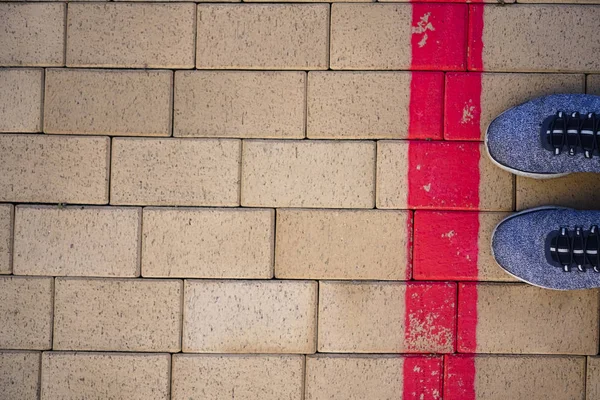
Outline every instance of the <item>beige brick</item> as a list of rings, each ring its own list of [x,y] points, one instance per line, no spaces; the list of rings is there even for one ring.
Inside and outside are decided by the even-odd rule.
[[[150,400],[169,399],[170,382],[170,354],[143,354],[97,353],[45,352],[42,357],[41,400],[53,400],[57,399],[66,400],[92,399],[135,400]]]
[[[51,69],[47,71],[44,114],[44,133],[115,135],[169,136],[171,132],[171,123],[172,71],[87,70],[65,69]]]
[[[315,282],[302,281],[201,281],[187,280],[185,285],[183,336],[183,352],[229,353],[314,353],[316,345],[316,324],[317,286]]]
[[[543,400],[549,399],[558,400],[585,400],[585,357],[549,356],[538,356],[458,355],[446,357],[445,370],[444,398],[450,400],[458,400],[466,397],[474,399],[520,399]],[[475,395],[465,396],[469,386]]]
[[[174,136],[189,137],[277,138],[304,138],[306,72],[242,71],[176,71],[175,87]]]
[[[141,230],[141,208],[93,207],[69,207],[61,209],[54,206],[18,206],[15,214],[14,273],[20,275],[85,276],[139,277],[139,254]]]
[[[477,312],[476,353],[569,354],[597,354],[599,322],[598,314],[599,302],[599,294],[597,290],[563,292],[546,290],[527,285],[515,284],[477,284]],[[458,318],[459,326],[458,350],[462,352],[461,327],[463,321],[470,315],[464,307],[469,305],[459,304]]]
[[[14,207],[10,204],[0,204],[0,274],[8,274],[12,273],[12,261],[13,233]]]
[[[203,139],[153,139],[115,138],[113,142],[111,178],[111,204],[138,205],[213,206],[239,206],[241,144],[239,140]]]
[[[428,399],[441,399],[441,385],[442,365],[441,358],[431,357],[404,357],[396,355],[321,355],[307,356],[306,361],[306,400],[355,400]],[[407,384],[412,386],[405,386],[404,380],[408,378],[415,381]],[[415,392],[407,392],[415,387]]]
[[[586,388],[586,400],[592,400],[600,398],[600,357],[596,356],[594,357],[587,357],[587,365]]]
[[[301,5],[297,4],[278,5],[260,4],[246,5],[198,4],[197,49],[196,66],[200,69],[298,69],[303,70],[328,69],[328,54],[329,6],[318,4]]]
[[[596,95],[600,95],[600,75],[588,75],[587,78],[586,89],[586,93]]]
[[[600,51],[600,9],[594,6],[576,5],[517,5],[507,8],[488,6],[484,7],[483,16],[483,69],[489,71],[548,72],[589,72],[600,71],[600,59],[596,56]],[[557,49],[570,49],[568,57],[556,57]],[[556,29],[555,26],[570,26],[567,30]]]
[[[42,96],[44,73],[43,69],[0,69],[0,86],[2,90],[0,93],[0,132],[40,132],[42,128]]]
[[[0,201],[23,202],[105,204],[108,200],[108,173],[110,140],[104,137],[79,137],[5,134],[0,136],[0,173]]]
[[[10,351],[0,351],[0,390],[2,399],[11,400],[26,400],[37,399],[39,382],[40,366],[40,352]]]
[[[268,279],[273,277],[274,219],[274,210],[224,209],[185,209],[145,208],[143,230],[143,277],[175,277]]]
[[[411,216],[409,212],[403,211],[368,210],[284,210],[277,211],[277,229],[275,275],[282,279],[362,279],[385,280],[406,280],[407,274],[409,233],[411,232]]]
[[[49,278],[0,276],[0,349],[51,349],[52,335],[53,301],[53,279]]]
[[[226,399],[234,397],[241,400],[259,399],[264,400],[278,400],[282,399],[299,400],[303,399],[304,356],[297,355],[239,355],[173,355],[172,400],[186,400],[194,398]]]
[[[0,66],[64,66],[64,46],[66,3],[1,3],[0,8],[0,20],[2,24],[0,31]]]
[[[578,173],[559,178],[539,180],[517,176],[516,204],[517,210],[522,210],[539,206],[551,204],[582,209],[597,209],[600,202],[600,181],[597,174],[587,173]]]
[[[443,283],[431,284],[410,284],[391,282],[352,282],[320,281],[319,288],[318,351],[340,353],[390,353],[413,352],[442,353],[453,351],[454,333],[453,323],[455,311],[455,286]],[[415,298],[424,299],[418,304],[407,303],[406,299],[410,300]]]
[[[180,4],[100,3],[71,3],[69,7],[68,20],[67,49],[66,53],[67,65],[73,67],[114,67],[137,68],[193,68],[194,61],[195,4]]]
[[[136,351],[175,352],[180,351],[182,282],[173,280],[89,279],[67,278],[56,278],[54,338],[54,350]]]
[[[307,137],[312,138],[406,138],[408,133],[411,72],[338,72],[328,71],[326,72],[310,72],[308,82]]]
[[[242,206],[342,208],[372,208],[374,204],[375,176],[375,142],[293,141],[266,141],[248,140],[243,143],[242,172]]]

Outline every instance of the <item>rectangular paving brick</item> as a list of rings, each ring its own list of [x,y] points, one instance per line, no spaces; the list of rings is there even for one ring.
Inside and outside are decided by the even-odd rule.
[[[37,349],[42,350],[51,348],[52,344],[53,298],[53,278],[0,276],[0,349]]]
[[[513,178],[511,174],[494,166],[486,155],[482,144],[473,142],[410,141],[378,141],[377,160],[377,207],[385,209],[399,208],[504,211],[513,210]]]
[[[0,87],[3,89],[0,92],[0,132],[41,132],[42,128],[42,105],[44,73],[44,69],[0,69]]]
[[[580,74],[533,74],[460,72],[446,74],[444,138],[451,140],[482,140],[491,121],[507,109],[537,97],[545,95],[561,93],[583,93],[584,87],[584,76]]]
[[[587,76],[586,89],[586,93],[590,94],[599,95],[600,95],[600,75],[589,75]]]
[[[316,348],[317,290],[317,282],[305,281],[237,281],[185,280],[183,336],[183,351],[205,353],[314,353]]]
[[[66,13],[66,4],[62,3],[1,3],[0,8],[0,20],[3,24],[0,28],[0,66],[64,66],[65,23]]]
[[[516,279],[502,270],[496,262],[491,252],[491,239],[493,231],[496,225],[510,213],[502,212],[478,212],[432,211],[420,210],[415,212],[413,248],[413,278],[419,280],[466,280],[489,281],[515,281]]]
[[[518,176],[516,179],[516,206],[517,210],[521,210],[551,204],[582,209],[597,209],[600,202],[600,181],[597,174],[587,173],[578,173],[559,178],[537,180]]]
[[[69,5],[67,37],[66,64],[71,67],[110,67],[133,68],[192,68],[194,64],[195,4],[180,4],[105,3],[74,3]]]
[[[170,383],[170,364],[171,358],[169,354],[144,354],[98,353],[45,352],[42,357],[41,400],[52,400],[56,399],[69,400],[100,398],[123,400],[169,399]]]
[[[474,356],[448,355],[445,361],[444,399],[451,400],[458,400],[471,399],[475,400],[492,399],[522,399],[585,400],[585,357],[551,356],[518,356],[478,355]]]
[[[374,204],[375,178],[375,143],[371,141],[270,141],[248,140],[243,142],[241,204],[245,206],[339,208],[372,208]]]
[[[456,303],[456,285],[448,283],[413,283],[320,281],[319,289],[318,351],[340,353],[401,353],[410,352],[441,353],[452,352],[454,348],[455,327],[454,323]]]
[[[600,357],[595,356],[593,357],[587,357],[586,380],[586,399],[589,400],[600,398]]]
[[[0,136],[0,175],[0,201],[20,202],[104,204],[108,203],[108,178],[110,139],[105,137],[79,137],[5,134]]]
[[[236,4],[199,4],[197,12],[197,39],[196,68],[201,69],[293,69],[304,70],[327,69],[328,65],[329,6],[324,4],[254,4],[250,5]]]
[[[10,204],[0,204],[0,274],[12,274],[12,260],[13,234],[14,212],[14,207]]]
[[[178,352],[181,347],[181,305],[183,285],[181,281],[172,280],[92,279],[68,278],[56,278],[54,334],[53,350],[135,351]]]
[[[522,354],[597,354],[599,330],[599,292],[594,290],[561,292],[542,289],[527,285],[515,284],[486,284],[464,283],[459,285],[458,322],[458,334],[457,347],[459,352]]]
[[[175,85],[174,136],[189,137],[279,138],[304,138],[305,102],[306,72],[296,71],[291,72],[269,71],[176,71],[175,76]]]
[[[49,69],[46,74],[46,81],[44,115],[44,133],[118,135],[169,136],[171,132],[172,86],[172,71],[89,70],[75,69]]]
[[[332,69],[362,70],[463,70],[466,65],[466,49],[464,45],[467,38],[467,6],[463,4],[431,4],[333,4],[331,14],[331,46],[330,63]]]
[[[310,72],[308,76],[307,137],[312,138],[355,139],[365,138],[384,139],[403,139],[416,134],[423,138],[442,138],[442,123],[444,80],[443,73],[415,72],[374,72],[328,71],[326,72]],[[415,102],[411,102],[411,86],[418,83],[428,95],[422,109],[414,109]],[[423,114],[423,123],[416,129],[413,115]]]
[[[374,400],[401,399],[440,399],[442,390],[442,357],[397,356],[385,355],[315,355],[306,357],[306,400],[328,400],[332,399],[357,400],[369,399]]]
[[[362,279],[385,280],[404,280],[410,277],[410,269],[409,244],[411,242],[412,220],[411,212],[403,211],[371,210],[319,210],[279,209],[277,213],[277,219],[275,261],[275,276],[280,279]]]
[[[142,273],[144,277],[175,277],[220,278],[269,279],[273,276],[274,231],[275,215],[274,210],[260,209],[196,209],[174,208],[144,208],[144,215],[142,258],[143,262]]]
[[[239,140],[215,139],[182,139],[114,138],[113,142],[111,176],[111,204],[134,205],[216,206],[239,206],[241,144]]]
[[[600,50],[600,8],[594,6],[578,5],[547,5],[518,5],[505,8],[493,6],[471,5],[469,45],[470,49],[469,69],[489,71],[546,72],[600,72],[600,60],[596,55]],[[556,49],[571,48],[569,57],[556,57]],[[555,29],[556,26],[568,26],[573,28],[565,30]],[[578,43],[574,49],[573,43]]]
[[[201,398],[224,399],[233,397],[243,399],[278,400],[282,399],[299,400],[303,399],[304,373],[304,356],[295,355],[184,355],[177,354],[173,356],[172,388],[172,400],[187,400],[201,395]]]
[[[0,389],[2,392],[2,398],[9,400],[29,400],[38,398],[38,393],[40,369],[40,361],[41,353],[31,351],[0,351]]]
[[[15,211],[14,273],[20,275],[83,276],[138,277],[140,272],[141,208],[95,207],[74,207],[59,208],[55,206],[18,206]]]

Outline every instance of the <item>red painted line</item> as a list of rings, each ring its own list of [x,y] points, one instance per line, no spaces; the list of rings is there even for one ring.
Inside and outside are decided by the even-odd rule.
[[[421,356],[406,356],[403,363],[403,400],[437,400],[441,399],[442,389],[442,369],[443,371],[442,357],[436,356],[423,357]]]
[[[408,155],[408,202],[409,208],[422,209],[437,209],[476,210],[479,206],[479,186],[480,180],[479,169],[480,153],[479,142],[442,142],[414,141],[409,144]]]
[[[484,5],[480,4],[469,4],[468,43],[468,69],[471,71],[484,71],[483,52],[484,45],[483,40],[484,18]]]
[[[414,222],[413,275],[416,280],[478,280],[478,256],[479,212],[431,211],[415,211]]]
[[[443,139],[443,115],[444,93],[444,74],[441,72],[412,72],[411,77],[409,113],[409,122],[408,137],[411,139]]]
[[[467,38],[468,9],[466,4],[450,4],[412,3],[412,32],[411,41],[412,51],[411,70],[436,70],[449,71],[466,70],[466,50],[465,45]]]
[[[477,300],[478,302],[477,283],[460,283],[458,289],[458,324],[457,347],[457,351],[461,353],[475,353],[477,349],[476,338],[477,340]]]
[[[456,326],[456,283],[409,282],[406,287],[405,302],[405,344],[408,353],[452,353],[455,348]]]
[[[444,126],[444,138],[448,140],[481,140],[481,125],[480,127],[482,79],[481,73],[475,72],[469,73],[450,73],[446,75],[444,110],[445,117]]]
[[[413,235],[413,227],[414,222],[413,221],[414,217],[412,211],[408,211],[407,221],[406,232],[408,240],[407,241],[407,258],[406,275],[405,277],[407,281],[412,279],[413,261],[413,242],[414,244]]]
[[[444,400],[476,400],[475,383],[475,360],[473,355],[449,355],[444,358],[445,369],[444,370]]]

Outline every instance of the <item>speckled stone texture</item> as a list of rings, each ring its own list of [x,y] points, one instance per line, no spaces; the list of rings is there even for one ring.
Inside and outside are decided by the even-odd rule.
[[[197,39],[196,68],[201,69],[284,69],[311,70],[328,69],[328,46],[329,6],[324,4],[290,5],[277,4],[275,5],[265,4],[241,5],[199,4],[197,12]],[[239,35],[242,28],[243,34]]]
[[[586,88],[586,94],[600,95],[600,74],[590,74],[592,75],[587,75]]]
[[[0,136],[0,172],[0,201],[23,202],[103,204],[108,203],[108,177],[110,140],[106,137],[93,137],[86,138],[78,137],[6,134]]]
[[[367,356],[345,355],[316,355],[307,357],[306,364],[306,400],[359,400],[363,399],[380,400],[402,398],[399,394],[403,392],[403,375],[398,371],[402,371],[404,359],[400,356]]]
[[[69,67],[110,67],[133,68],[192,68],[194,64],[194,48],[195,8],[194,4],[126,3],[75,3],[69,5],[67,36],[66,62]]]
[[[183,283],[177,280],[139,280],[117,279],[108,280],[96,279],[56,278],[55,309],[53,350],[133,351],[178,352],[181,347],[181,307]]]
[[[597,290],[563,292],[546,290],[523,284],[482,284],[477,284],[477,304],[476,353],[484,353],[592,355],[597,354],[598,342],[598,316],[599,294]],[[463,351],[463,342],[461,338],[462,321],[466,303],[461,303],[460,298],[463,289],[459,284],[458,331],[458,352]]]
[[[375,142],[341,141],[271,141],[249,140],[243,142],[241,197],[241,206],[262,207],[371,208],[374,204],[375,178]]]
[[[600,182],[599,175],[595,173],[576,173],[565,177],[549,179],[532,179],[519,176],[516,180],[516,210],[523,210],[540,206],[555,205],[580,209],[596,209],[600,208]]]
[[[38,393],[40,369],[40,353],[31,351],[0,351],[0,388],[2,399],[19,400],[26,400],[37,399]]]
[[[309,281],[240,281],[186,280],[185,287],[183,338],[183,352],[224,353],[314,353],[316,348],[317,283]]]
[[[2,3],[0,7],[0,19],[3,23],[0,29],[0,66],[64,66],[64,44],[66,9],[66,4],[62,3]]]
[[[403,280],[407,278],[409,260],[408,255],[408,244],[410,240],[411,214],[405,211],[308,210],[283,209],[277,211],[277,234],[275,258],[275,276],[280,279],[361,279],[384,280]]]
[[[586,399],[589,400],[600,398],[600,357],[595,356],[593,357],[587,357],[586,380]]]
[[[306,72],[295,71],[291,72],[273,71],[177,71],[175,81],[174,136],[183,137],[221,137],[244,138],[304,138]]]
[[[14,273],[20,275],[78,276],[139,277],[140,266],[141,208],[93,207],[73,207],[59,208],[55,206],[17,206],[15,214],[14,268]]]
[[[44,73],[43,69],[0,69],[0,87],[3,89],[0,92],[0,132],[5,132],[9,133],[16,132],[40,132],[42,129],[42,107],[43,85]]]
[[[170,380],[170,367],[171,357],[167,354],[144,354],[45,352],[42,357],[41,400],[71,400],[99,398],[118,400],[169,400]]]
[[[493,120],[487,130],[486,143],[489,154],[495,162],[520,174],[536,174],[550,178],[554,175],[578,172],[600,172],[600,167],[596,161],[597,157],[586,159],[582,151],[577,152],[574,156],[570,156],[566,150],[557,155],[541,146],[540,125],[544,119],[555,114],[559,111],[570,113],[576,111],[583,115],[600,110],[600,96],[580,94],[563,94],[561,95],[551,95],[537,98],[510,109],[506,111]]]
[[[50,349],[52,344],[53,304],[53,278],[1,276],[0,281],[0,349],[34,349],[43,350]]]
[[[172,400],[188,400],[197,396],[205,398],[225,399],[235,395],[235,399],[246,400],[258,399],[265,400],[278,400],[282,399],[301,400],[303,396],[304,357],[299,355],[173,355],[172,390]]]
[[[164,71],[85,70],[80,69],[48,69],[46,75],[44,118],[44,132],[48,133],[147,136],[169,136],[171,132],[171,123],[172,71]]]
[[[144,214],[142,258],[143,262],[142,273],[144,277],[175,277],[268,279],[273,277],[274,222],[276,214],[270,209],[234,209],[144,208]]]
[[[10,204],[0,204],[0,274],[8,274],[12,273],[12,259],[13,235],[14,207]]]
[[[369,138],[391,138],[402,139],[408,136],[410,88],[411,73],[405,72],[310,72],[308,78],[307,101],[307,137],[312,138],[331,138],[346,139]]]
[[[485,23],[483,29],[483,68],[487,71],[550,72],[600,72],[600,59],[596,56],[600,51],[600,9],[594,6],[570,5],[518,5],[513,7],[504,8],[498,7],[484,7],[483,16]],[[557,57],[557,49],[570,48],[569,57]],[[569,26],[573,29],[562,30],[554,28],[558,26]]]
[[[239,187],[241,141],[233,139],[153,139],[117,138],[113,140],[111,174],[111,204],[132,205],[213,206],[239,206]]]

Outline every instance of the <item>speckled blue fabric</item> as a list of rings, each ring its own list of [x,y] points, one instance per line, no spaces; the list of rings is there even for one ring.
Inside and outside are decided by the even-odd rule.
[[[600,211],[580,211],[564,208],[541,208],[526,211],[509,216],[498,225],[492,238],[492,250],[496,260],[502,268],[512,275],[528,283],[544,288],[564,290],[600,287],[600,274],[589,269],[585,272],[580,272],[575,268],[570,272],[565,272],[560,268],[549,263],[546,258],[545,243],[549,233],[562,227],[566,227],[573,231],[577,225],[587,230],[594,225],[600,225]]]
[[[595,112],[600,116],[600,96],[577,94],[563,94],[541,97],[505,111],[492,122],[488,128],[486,140],[490,156],[500,164],[525,173],[544,174],[561,174],[575,172],[600,172],[600,158],[586,159],[582,152],[573,156],[569,156],[566,151],[556,156],[550,151],[542,148],[540,134],[541,124],[546,117],[553,115],[558,111],[571,112],[578,111],[584,115],[589,112]]]

